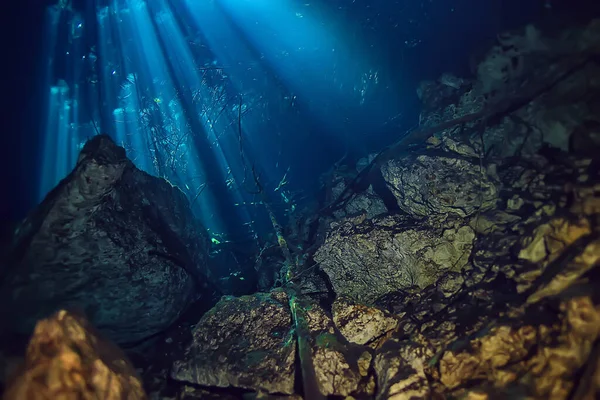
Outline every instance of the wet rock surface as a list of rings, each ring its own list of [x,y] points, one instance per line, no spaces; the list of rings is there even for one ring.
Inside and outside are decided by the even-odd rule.
[[[347,208],[358,196],[349,196],[342,211],[322,221],[324,233],[313,257],[334,295],[330,303],[302,301],[309,323],[313,365],[321,394],[382,399],[453,398],[482,399],[502,398],[561,399],[597,398],[600,389],[597,356],[600,331],[600,299],[594,288],[600,284],[600,202],[600,169],[594,156],[575,141],[594,147],[597,124],[582,120],[596,118],[589,112],[599,106],[591,95],[565,107],[559,105],[582,88],[581,74],[593,74],[594,65],[583,63],[576,67],[559,56],[534,79],[525,79],[529,65],[550,48],[535,46],[537,32],[529,28],[513,35],[530,35],[531,43],[515,37],[501,39],[534,46],[533,50],[507,49],[518,53],[524,68],[500,76],[488,68],[508,55],[495,48],[487,57],[476,81],[444,79],[430,85],[444,86],[438,90],[423,86],[423,100],[432,101],[421,117],[426,127],[481,111],[503,95],[546,85],[543,93],[516,107],[509,107],[503,116],[480,125],[476,119],[432,135],[423,145],[404,150],[379,166],[402,212],[380,215],[363,209],[352,215]],[[570,34],[599,38],[594,24]],[[348,177],[336,190],[339,196],[353,181]],[[553,114],[542,118],[538,111],[551,107]],[[598,88],[591,84],[585,89],[597,93]],[[568,69],[568,78],[556,78]]]
[[[415,157],[407,157],[400,160],[391,160],[382,166],[382,173],[390,189],[397,199],[400,208],[411,216],[423,217],[435,214],[456,214],[462,217],[469,216],[479,210],[492,208],[495,204],[497,189],[491,177],[482,169],[477,158],[462,158],[458,156],[454,157],[449,154],[442,154],[435,156],[425,154]]]
[[[332,224],[324,243],[316,252],[314,258],[328,276],[337,294],[346,295],[357,301],[370,303],[389,293],[413,286],[425,287],[434,283],[444,270],[460,271],[468,262],[473,240],[475,236],[472,229],[456,219],[447,218],[441,225],[439,220],[416,220],[400,215],[369,219],[362,217],[347,219]]]
[[[137,400],[148,399],[142,387],[142,382],[133,366],[119,348],[99,335],[84,317],[62,310],[54,315],[37,323],[23,362],[13,373],[2,398],[9,400],[53,398],[76,399],[87,399],[100,398],[110,400],[124,399]]]
[[[399,207],[393,211],[359,201],[361,195],[373,196],[372,185],[354,189],[351,171],[360,171],[377,158],[360,161],[357,168],[349,167],[329,181],[327,199],[351,188],[355,191],[337,212],[298,226],[318,225],[317,233],[305,232],[295,245],[289,240],[295,259],[306,261],[306,268],[278,283],[283,287],[239,298],[225,297],[195,324],[183,324],[173,332],[191,333],[191,342],[169,370],[163,369],[160,388],[150,391],[150,398],[223,399],[300,399],[308,379],[324,398],[369,399],[594,399],[600,396],[600,165],[594,149],[598,142],[600,24],[596,22],[547,35],[530,26],[498,38],[499,42],[481,61],[474,81],[445,75],[435,82],[423,83],[419,95],[425,104],[420,123],[424,128],[462,119],[432,133],[421,143],[395,151],[376,165]],[[306,364],[298,354],[310,354],[310,376],[304,375]],[[286,267],[279,257],[277,267]]]
[[[100,135],[89,141],[82,150],[77,167],[45,199],[42,203],[18,228],[8,257],[0,271],[0,309],[3,326],[24,334],[30,332],[35,322],[62,307],[75,306],[83,310],[92,323],[112,339],[120,343],[135,342],[160,332],[173,323],[190,302],[201,292],[208,300],[208,238],[204,230],[193,217],[187,200],[182,192],[165,181],[140,171],[126,158],[125,151],[106,136]]]
[[[266,391],[270,393],[293,394],[294,387],[295,339],[291,331],[291,317],[287,296],[283,291],[235,298],[224,298],[210,311],[204,316],[193,330],[193,342],[186,352],[184,359],[176,362],[171,375],[174,379],[205,386],[233,387]]]
[[[376,307],[368,307],[362,304],[354,302],[343,296],[338,296],[332,306],[332,313],[334,322],[337,328],[340,332],[349,342],[363,345],[372,343],[382,338],[383,335],[392,331],[397,327],[398,323],[397,319],[392,315]]]

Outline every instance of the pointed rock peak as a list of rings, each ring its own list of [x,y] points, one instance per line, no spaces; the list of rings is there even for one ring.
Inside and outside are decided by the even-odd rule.
[[[118,146],[110,136],[106,134],[99,134],[87,141],[82,150],[79,156],[79,162],[88,157],[93,158],[100,162],[112,163],[126,160],[126,153],[124,147]]]

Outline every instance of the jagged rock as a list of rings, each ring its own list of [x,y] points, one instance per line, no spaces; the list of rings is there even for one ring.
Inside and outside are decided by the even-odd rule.
[[[346,216],[352,216],[364,212],[367,218],[372,218],[379,215],[386,214],[388,211],[383,201],[373,190],[372,186],[368,186],[370,187],[364,192],[354,195],[345,206],[343,210],[334,211],[334,216],[339,219],[340,219]]]
[[[545,224],[540,225],[536,228],[531,237],[525,237],[523,240],[523,247],[519,253],[519,258],[527,260],[534,263],[543,262],[545,264],[552,261],[569,245],[581,237],[590,233],[591,231],[589,220],[583,219],[574,223],[563,218],[555,218]],[[589,262],[588,265],[593,265],[593,262]]]
[[[436,134],[423,146],[385,160],[381,170],[405,215],[373,217],[367,213],[333,222],[314,258],[337,293],[330,313],[324,304],[305,299],[299,302],[307,319],[315,374],[322,394],[382,399],[441,398],[491,399],[495,398],[578,399],[599,397],[600,299],[596,293],[600,280],[600,168],[585,146],[595,147],[594,124],[580,124],[590,111],[578,103],[563,109],[557,103],[582,88],[582,77],[598,73],[588,66],[566,82],[557,84],[541,98],[519,106],[519,111],[486,122],[485,126],[471,123]],[[422,86],[422,97],[434,103],[422,120],[422,124],[444,121],[480,111],[502,93],[526,88],[532,58],[553,48],[535,29],[527,28],[517,40],[502,35],[501,42],[529,49],[507,70],[480,69],[480,82],[442,80]],[[571,65],[554,60],[531,84],[544,83]],[[347,185],[346,180],[331,190],[339,195]],[[587,129],[569,137],[569,130]],[[596,41],[592,33],[587,44]]]
[[[362,345],[371,343],[374,339],[378,339],[386,333],[393,330],[397,327],[398,323],[394,317],[375,307],[366,306],[355,302],[344,296],[338,296],[335,301],[332,307],[333,320],[336,326],[341,333],[350,342]]]
[[[16,375],[9,384],[2,398],[9,400],[52,398],[77,399],[85,399],[100,398],[112,400],[124,399],[139,400],[147,398],[137,373],[124,354],[119,348],[100,337],[95,330],[84,318],[63,310],[61,310],[51,317],[38,322],[28,346],[24,363],[17,371]]]
[[[326,279],[326,275],[321,271],[310,266],[311,270],[304,272],[296,279],[293,281],[297,282],[299,292],[305,295],[316,297],[320,296],[325,298],[329,297],[330,293],[330,289],[327,285]]]
[[[418,93],[429,93],[422,97],[425,107],[420,117],[420,125],[426,127],[435,125],[481,111],[487,106],[492,106],[510,97],[519,97],[535,88],[548,87],[548,92],[508,114],[495,123],[478,130],[476,123],[467,124],[466,129],[455,127],[435,135],[443,143],[445,137],[467,136],[469,145],[477,150],[478,154],[485,152],[492,156],[503,158],[524,155],[533,155],[546,144],[566,151],[569,147],[573,150],[582,148],[581,143],[597,146],[597,140],[579,128],[581,123],[585,121],[589,127],[598,123],[597,111],[587,97],[580,95],[600,88],[600,65],[596,62],[585,62],[586,58],[600,54],[600,20],[596,19],[584,26],[575,27],[557,34],[548,34],[531,25],[519,30],[499,35],[497,45],[492,47],[477,67],[477,79],[466,85],[461,85],[461,90],[454,89],[454,96],[448,96],[448,86],[441,83],[424,82]],[[573,133],[577,133],[578,139],[569,139]]]
[[[445,297],[449,297],[453,295],[459,291],[462,287],[465,282],[463,275],[457,272],[452,271],[448,271],[443,274],[436,282],[436,286],[439,292]]]
[[[499,210],[491,210],[477,215],[472,218],[469,225],[474,229],[474,231],[480,234],[487,234],[495,231],[504,229],[506,225],[513,224],[521,220],[521,218],[517,215],[511,214],[507,212]],[[510,206],[517,207],[519,201],[521,202],[524,200],[517,198],[510,203]]]
[[[237,298],[224,298],[215,307],[202,317],[193,332],[193,342],[187,350],[184,359],[175,362],[171,375],[174,380],[207,386],[243,388],[272,393],[293,394],[294,388],[295,339],[287,296],[282,290]]]
[[[408,400],[417,398],[423,399],[432,397],[432,390],[425,373],[425,369],[429,360],[434,355],[432,351],[417,343],[406,341],[400,342],[396,340],[388,340],[378,352],[375,358],[374,365],[374,369],[377,376],[378,391],[376,399],[387,399]]]
[[[369,185],[367,189],[358,193],[353,194],[343,207],[334,211],[333,215],[336,219],[340,219],[349,216],[365,213],[369,218],[389,212],[384,201],[374,190],[373,185]],[[358,161],[355,169],[351,169],[347,166],[341,167],[321,177],[321,179],[326,189],[326,202],[331,202],[338,198],[344,191],[355,176],[357,172],[361,171],[375,158],[375,154],[372,154],[367,157],[363,158]]]
[[[474,233],[470,227],[452,224],[451,219],[435,226],[436,221],[416,221],[400,215],[365,220],[364,218],[343,220],[329,231],[324,243],[316,252],[314,258],[328,275],[336,293],[346,295],[354,300],[368,304],[389,293],[415,285],[423,287],[433,283],[446,270],[460,271],[467,263],[470,255]]]
[[[361,346],[343,343],[343,336],[336,330],[334,322],[325,310],[318,304],[313,302],[307,305],[306,312],[312,352],[313,364],[320,392],[325,395],[348,396],[360,390],[364,392],[369,392],[368,377],[368,371],[372,356],[369,350]]]
[[[589,398],[595,398],[600,388],[593,380],[598,373],[595,360],[599,351],[596,344],[600,335],[600,301],[594,290],[600,282],[600,234],[597,223],[600,212],[597,200],[600,176],[589,162],[566,157],[543,162],[537,156],[526,161],[514,174],[507,165],[499,175],[503,181],[500,196],[508,201],[497,203],[507,208],[490,211],[494,228],[480,233],[475,240],[472,254],[473,268],[460,274],[449,272],[440,277],[435,285],[417,292],[408,290],[385,300],[399,319],[399,327],[391,339],[380,347],[375,357],[375,368],[384,371],[377,374],[381,399],[394,395],[404,398],[436,395],[474,399],[510,398],[527,395],[531,399],[566,399],[572,393],[587,393]],[[423,370],[409,368],[395,375],[388,372],[407,364],[398,354],[414,354],[416,349],[434,352],[419,363]],[[394,347],[386,365],[378,366],[386,346]],[[578,176],[578,190],[570,183]],[[515,218],[514,212],[528,218]],[[585,378],[579,378],[582,370],[586,371]]]
[[[171,375],[174,380],[210,387],[241,388],[273,395],[278,394],[290,395],[294,393],[296,338],[286,292],[276,291],[237,298],[225,298],[203,317],[193,331],[194,339],[183,360],[175,362]],[[318,389],[325,395],[347,396],[353,393],[368,391],[368,373],[371,355],[368,348],[348,343],[338,331],[331,317],[318,302],[306,298],[297,305],[303,307],[307,324],[307,342],[311,349],[312,358]]]
[[[585,63],[577,52],[600,53],[600,21],[594,21],[586,27],[546,36],[531,26],[514,36],[500,36],[501,46],[493,50],[479,70],[479,81],[457,85],[425,83],[420,93],[427,107],[420,124],[429,126],[480,111],[493,102],[545,88],[543,94],[482,125],[476,121],[446,130],[428,139],[428,148],[407,149],[404,155],[393,157],[382,166],[384,177],[392,166],[394,175],[414,173],[414,180],[398,180],[389,186],[399,200],[400,209],[417,218],[389,217],[393,222],[381,224],[385,218],[345,220],[332,225],[324,244],[314,257],[328,274],[336,292],[348,294],[356,300],[369,299],[369,293],[382,289],[387,293],[375,302],[394,314],[399,323],[386,341],[375,343],[374,372],[377,379],[377,398],[464,398],[471,399],[522,398],[536,399],[597,398],[600,393],[599,372],[600,300],[596,292],[600,281],[600,169],[591,149],[596,148],[597,112],[600,69],[596,60]],[[381,253],[391,238],[378,240],[385,225],[389,236],[412,230],[424,231],[469,225],[474,237],[468,269],[444,271],[425,286],[385,287],[395,276],[383,273],[387,264],[372,254]],[[478,167],[472,170],[483,172],[495,189],[484,207],[472,202],[459,213],[444,209],[437,192],[422,194],[428,187],[427,176],[420,174],[419,157],[459,159]],[[467,181],[467,194],[476,186],[476,173],[458,169],[452,174]],[[458,222],[431,217],[437,215],[456,215]],[[445,183],[440,179],[431,189],[436,190]],[[414,243],[410,238],[403,238],[402,243]],[[430,171],[445,171],[440,165]]]
[[[574,260],[578,268],[561,269],[551,281],[541,281],[538,290],[527,300],[532,303],[545,297],[557,295],[575,282],[590,269],[597,264],[600,259],[600,241],[592,231],[589,220],[583,218],[579,221],[571,222],[560,218],[556,218],[545,224],[539,226],[534,232],[534,236],[525,238],[524,243],[525,247],[518,253],[520,257],[539,264],[540,268],[529,275],[529,279],[541,277],[548,273],[553,273],[547,269],[554,262],[571,246],[578,245],[582,249]]]
[[[205,231],[193,216],[185,195],[166,181],[149,175],[139,170],[126,157],[124,149],[118,146],[106,135],[99,135],[87,142],[81,153],[76,167],[17,228],[11,252],[0,276],[0,309],[3,325],[23,334],[29,332],[36,321],[62,307],[75,306],[83,309],[94,325],[118,343],[135,342],[153,335],[169,326],[198,293],[205,292],[209,241]]]
[[[497,188],[485,169],[482,169],[478,162],[456,157],[450,157],[448,152],[448,156],[440,156],[420,155],[415,158],[409,157],[399,160],[391,160],[384,164],[381,169],[384,178],[402,210],[416,217],[422,217],[434,214],[446,214],[451,213],[464,217],[472,214],[479,210],[489,209],[494,206],[497,194]]]
[[[467,342],[460,349],[444,351],[439,364],[440,380],[449,389],[455,389],[475,381],[488,382],[489,387],[494,384],[496,393],[508,396],[516,390],[524,391],[526,387],[530,398],[547,399],[566,399],[573,390],[576,374],[588,361],[593,346],[600,336],[600,306],[593,303],[589,296],[574,296],[560,301],[560,310],[558,314],[547,313],[545,319],[535,318],[532,313],[540,311],[527,310],[520,320],[514,319],[512,325],[502,325],[494,327]],[[482,394],[488,389],[485,383],[478,389],[469,389],[472,394],[480,393],[481,398],[490,398]],[[536,320],[542,322],[538,325],[529,325]]]

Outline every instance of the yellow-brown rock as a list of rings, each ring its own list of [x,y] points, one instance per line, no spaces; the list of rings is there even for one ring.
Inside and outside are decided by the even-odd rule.
[[[61,310],[49,318],[39,321],[28,345],[24,364],[18,369],[8,385],[4,395],[5,400],[51,399],[62,400],[86,400],[91,399],[118,400],[141,400],[146,398],[141,382],[134,369],[120,349],[111,343],[101,338],[84,318],[65,310]]]

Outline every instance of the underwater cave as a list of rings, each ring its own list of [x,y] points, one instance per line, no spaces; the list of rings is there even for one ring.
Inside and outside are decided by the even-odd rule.
[[[4,158],[9,176],[3,192],[0,237],[0,391],[5,399],[161,399],[290,400],[351,399],[535,399],[594,400],[600,395],[600,3],[559,0],[413,0],[25,0],[6,11],[13,34],[7,39],[8,97],[14,100],[5,112]]]

